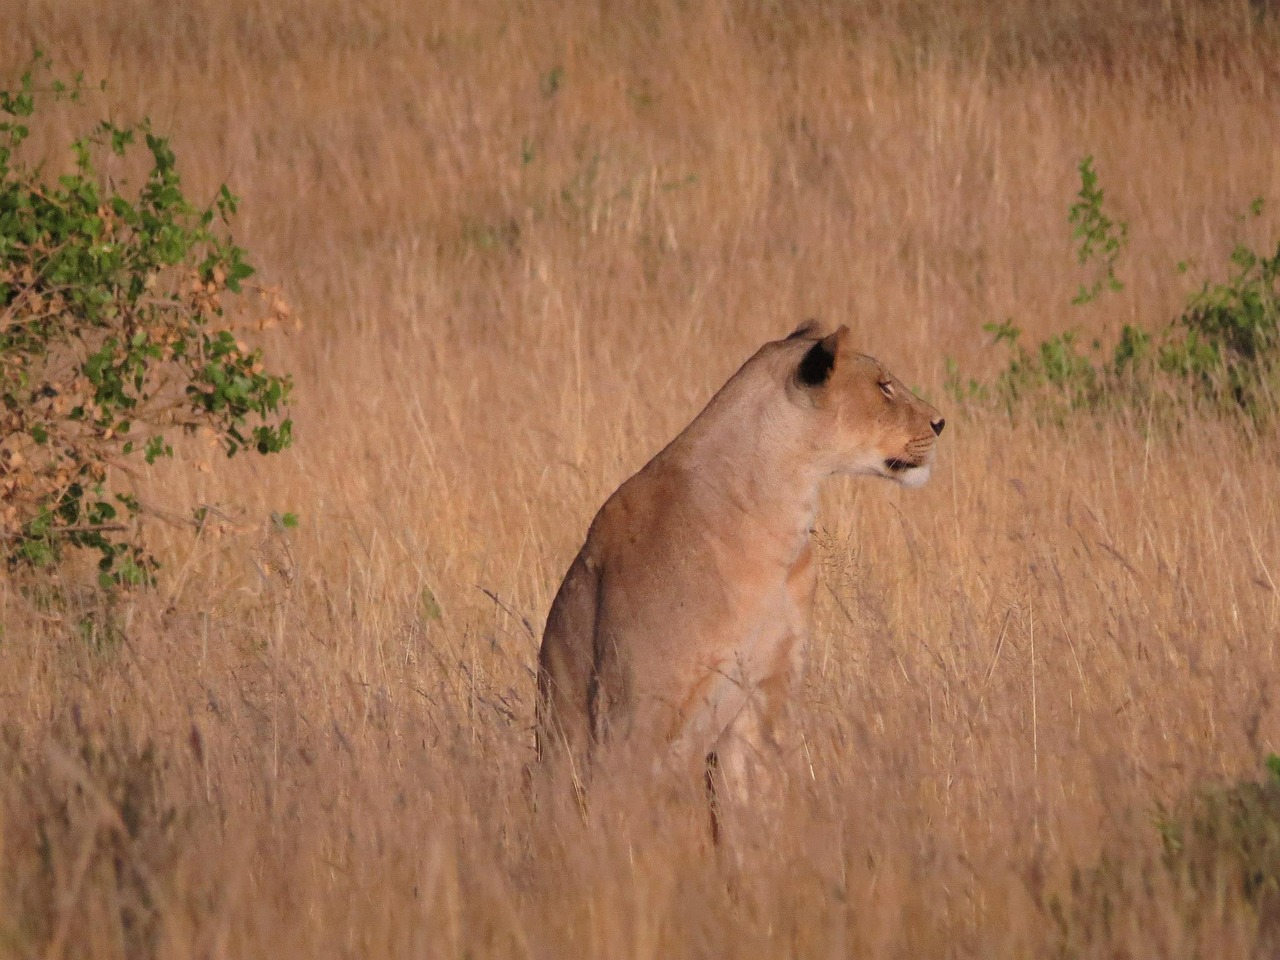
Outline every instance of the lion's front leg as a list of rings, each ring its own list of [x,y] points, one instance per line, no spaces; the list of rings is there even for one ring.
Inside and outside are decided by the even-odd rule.
[[[777,796],[789,755],[794,752],[798,738],[792,716],[795,676],[791,670],[765,678],[750,690],[741,709],[718,738],[709,754],[709,770],[713,770],[714,787],[719,803],[754,805]]]

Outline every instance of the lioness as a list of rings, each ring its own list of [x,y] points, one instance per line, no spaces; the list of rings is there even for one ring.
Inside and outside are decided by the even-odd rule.
[[[835,473],[881,476],[912,488],[926,482],[944,419],[874,359],[852,350],[845,325],[824,336],[812,320],[781,341],[767,343],[739,369],[687,428],[612,495],[599,511],[552,604],[539,653],[538,757],[568,759],[579,778],[604,745],[647,763],[664,757],[695,771],[707,763],[708,783],[742,796],[755,759],[779,748],[780,719],[793,696],[803,667],[816,583],[811,537],[820,481]]]

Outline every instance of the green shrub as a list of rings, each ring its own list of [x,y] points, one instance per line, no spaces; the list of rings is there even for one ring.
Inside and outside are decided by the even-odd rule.
[[[1270,257],[1241,244],[1231,254],[1232,271],[1225,282],[1206,282],[1189,298],[1182,313],[1155,334],[1127,324],[1110,347],[1096,339],[1083,350],[1074,331],[1055,334],[1029,349],[1020,342],[1021,332],[1012,320],[984,325],[984,329],[1011,352],[1008,363],[989,387],[972,379],[964,383],[953,363],[948,368],[947,390],[959,401],[996,399],[1011,414],[1029,407],[1036,417],[1060,421],[1072,411],[1147,407],[1163,398],[1222,412],[1243,412],[1254,425],[1270,421],[1280,397],[1280,244]],[[1107,292],[1124,289],[1115,267],[1128,242],[1128,223],[1111,219],[1102,208],[1104,197],[1090,156],[1080,162],[1081,188],[1069,212],[1080,265],[1094,267],[1097,275],[1090,285],[1082,285],[1072,303],[1085,306]],[[1262,199],[1251,204],[1251,215],[1261,215]]]
[[[291,390],[290,378],[266,372],[260,352],[239,339],[228,313],[228,300],[243,292],[253,269],[226,232],[238,202],[224,184],[209,205],[193,204],[183,193],[174,151],[145,121],[126,127],[105,120],[70,145],[72,171],[54,178],[24,159],[22,149],[41,103],[81,99],[81,79],[68,84],[51,77],[49,61],[38,53],[14,90],[0,91],[0,556],[9,566],[48,567],[62,559],[67,547],[97,550],[103,586],[148,582],[157,564],[139,540],[137,496],[118,488],[119,476],[136,477],[142,467],[172,453],[171,432],[208,430],[229,457],[247,448],[264,454],[283,450],[291,441],[291,420],[279,418]],[[105,156],[122,165],[141,162],[147,171],[140,188],[128,194],[100,173],[96,164]],[[266,315],[259,326],[284,320],[289,309],[279,297],[258,289]]]
[[[1234,270],[1225,283],[1207,283],[1193,296],[1160,347],[1159,361],[1162,369],[1189,381],[1198,393],[1219,403],[1238,406],[1258,422],[1274,411],[1278,399],[1277,372],[1280,367],[1280,242],[1270,258],[1243,245],[1236,246],[1230,257]],[[1255,200],[1250,211],[1256,216],[1262,211],[1262,200]]]

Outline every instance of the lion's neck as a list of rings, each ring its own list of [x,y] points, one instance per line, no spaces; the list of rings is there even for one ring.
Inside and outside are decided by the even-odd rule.
[[[729,524],[725,536],[753,549],[764,549],[788,563],[807,545],[816,513],[821,472],[815,467],[805,419],[791,405],[767,400],[755,404],[727,403],[710,405],[668,449],[676,462],[687,471],[696,503]]]

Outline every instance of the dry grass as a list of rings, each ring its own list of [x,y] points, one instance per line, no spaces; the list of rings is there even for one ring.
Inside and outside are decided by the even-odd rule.
[[[198,540],[156,524],[149,535],[167,562],[159,590],[108,610],[80,596],[69,573],[60,605],[41,606],[0,580],[0,954],[18,957],[935,957],[1245,957],[1265,954],[1251,910],[1234,889],[1198,893],[1161,868],[1152,811],[1206,782],[1251,778],[1280,737],[1273,678],[1280,619],[1280,441],[1205,419],[1169,436],[1117,418],[1054,429],[951,408],[936,481],[915,493],[866,482],[833,482],[819,520],[824,574],[803,720],[808,751],[795,761],[787,803],[744,827],[732,856],[707,851],[693,806],[594,808],[590,822],[532,823],[520,786],[530,755],[535,637],[559,579],[601,499],[682,425],[752,349],[810,315],[850,323],[862,345],[943,406],[944,357],[981,376],[999,367],[980,324],[1011,316],[1031,334],[1163,324],[1189,289],[1174,261],[1216,266],[1241,230],[1265,241],[1280,235],[1275,211],[1244,227],[1235,218],[1257,194],[1280,202],[1280,32],[1265,3],[1071,0],[629,4],[277,0],[30,2],[0,26],[6,78],[34,43],[111,87],[64,127],[147,114],[173,137],[189,187],[200,197],[225,178],[244,199],[238,235],[299,308],[308,330],[267,343],[280,367],[297,373],[297,447],[282,457],[199,472],[200,450],[184,450],[145,493],[154,504],[218,504],[238,523]],[[1111,206],[1133,225],[1123,293],[1086,311],[1068,306],[1079,281],[1064,220],[1082,155],[1094,153]],[[1105,853],[1116,877],[1105,912],[1071,876]],[[271,510],[298,511],[298,531],[273,529]]]

